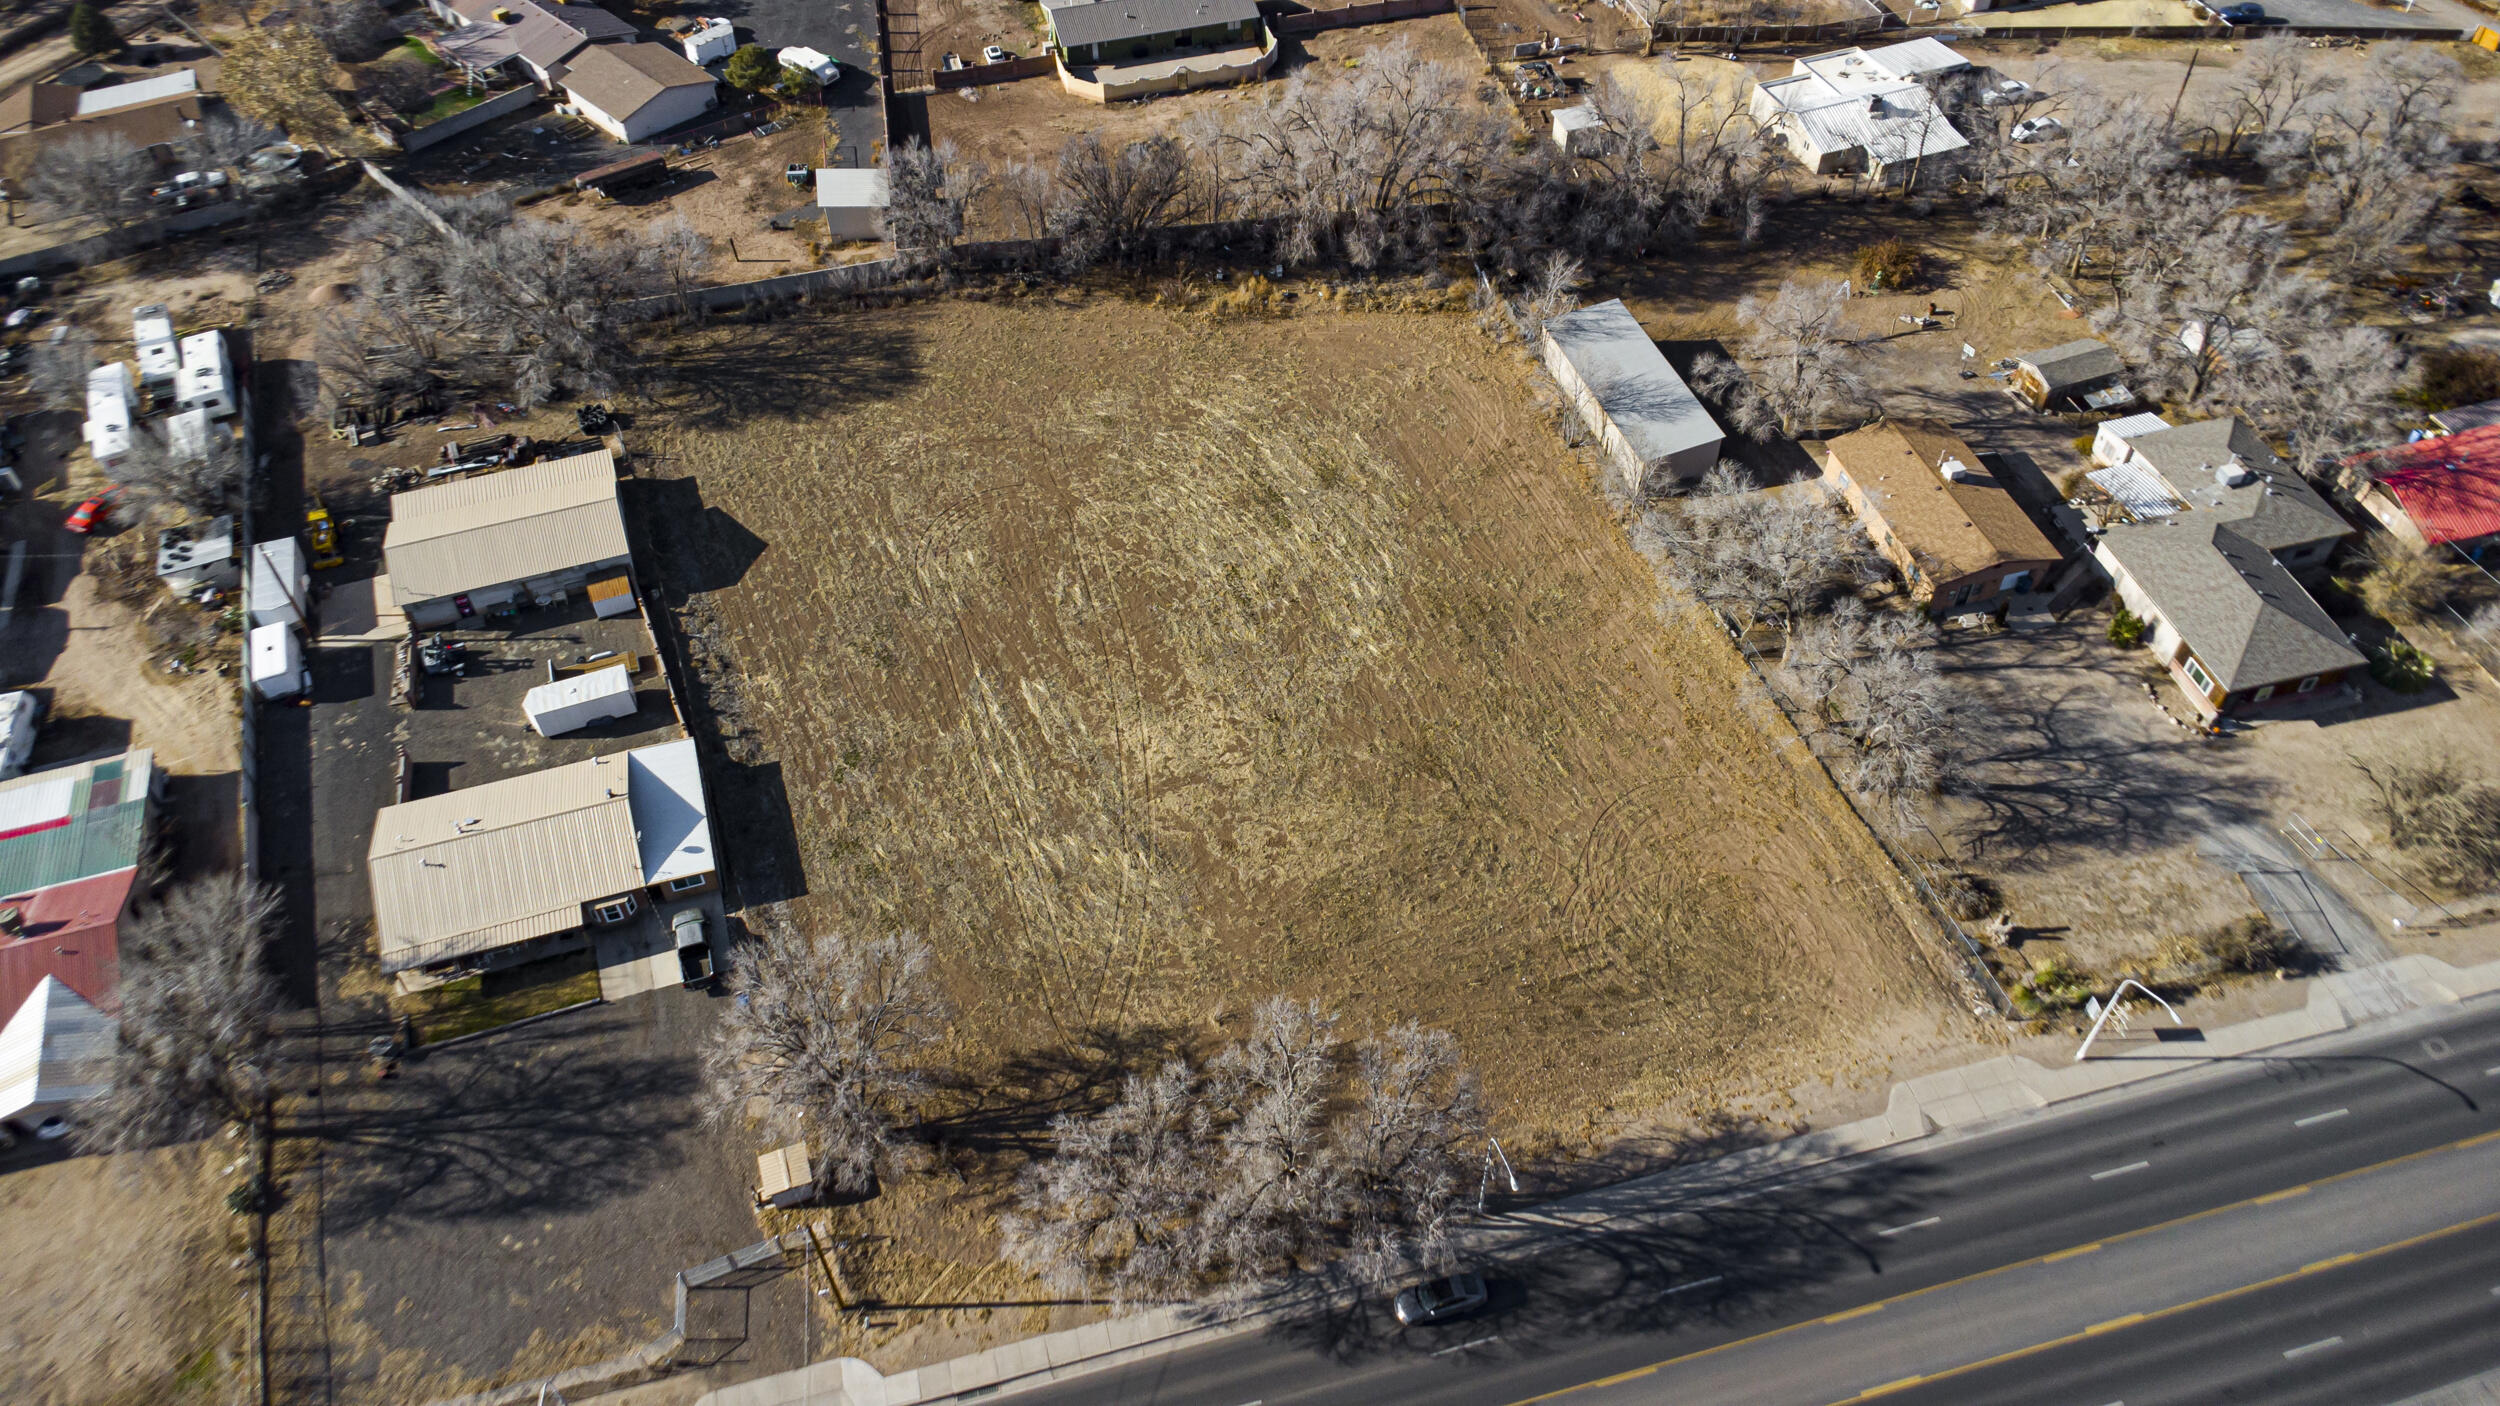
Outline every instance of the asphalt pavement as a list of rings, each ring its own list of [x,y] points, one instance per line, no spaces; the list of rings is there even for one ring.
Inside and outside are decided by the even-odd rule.
[[[2371,1406],[2500,1365],[2500,1004],[2486,1002],[2354,1031],[2282,1056],[2223,1060],[1991,1131],[1845,1160],[1762,1185],[1676,1191],[1596,1226],[1523,1225],[1478,1264],[1494,1284],[1494,1304],[1471,1320],[1401,1331],[1378,1301],[1312,1313],[1183,1351],[1018,1393],[1020,1400],[1108,1406],[1574,1402],[1821,1406],[1856,1399],[1966,1403],[2330,1402]]]

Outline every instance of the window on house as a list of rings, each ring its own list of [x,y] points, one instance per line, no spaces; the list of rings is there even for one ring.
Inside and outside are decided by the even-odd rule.
[[[669,891],[673,893],[687,891],[703,887],[708,881],[708,875],[692,875],[671,879],[668,884]]]
[[[2214,691],[2214,684],[2197,659],[2192,655],[2187,655],[2182,662],[2184,671],[2200,690],[2209,695]]]
[[[2296,691],[2302,693],[2313,691],[2318,685],[2320,681],[2320,676],[2312,675],[2301,680],[2297,687]]]
[[[2252,695],[2252,702],[2262,702],[2272,697],[2276,690],[2276,685],[2269,684],[2261,687]]]
[[[633,896],[629,895],[615,901],[597,906],[594,910],[595,919],[604,924],[622,923],[637,911],[638,905]]]

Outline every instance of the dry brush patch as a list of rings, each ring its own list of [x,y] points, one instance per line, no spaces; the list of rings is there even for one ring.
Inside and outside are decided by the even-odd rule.
[[[1227,324],[1125,303],[1041,309],[953,301],[702,333],[774,341],[778,357],[861,340],[910,349],[918,364],[883,394],[736,430],[653,429],[655,455],[767,546],[737,583],[693,601],[688,620],[725,723],[782,766],[807,882],[796,919],[824,930],[922,932],[935,947],[975,1069],[1121,1032],[1207,1030],[1279,990],[1329,1001],[1357,1032],[1408,1018],[1455,1031],[1513,1131],[1550,1137],[1593,1129],[1613,1107],[1706,1106],[1733,1086],[1785,1086],[1857,1051],[1859,1036],[1940,996],[1881,858],[1829,793],[1740,712],[1740,666],[1719,636],[1670,612],[1608,511],[1530,408],[1522,369],[1450,319],[1331,312]]]

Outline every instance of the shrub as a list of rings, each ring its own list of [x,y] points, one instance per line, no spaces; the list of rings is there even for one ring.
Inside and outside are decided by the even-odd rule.
[[[2152,958],[2158,975],[2171,980],[2198,981],[2221,975],[2251,975],[2305,968],[2309,955],[2296,936],[2283,931],[2263,914],[2250,914],[2204,933],[2174,935],[2161,941]]]
[[[2133,648],[2141,645],[2148,628],[2148,622],[2122,606],[2116,610],[2108,629],[2108,638],[2111,643],[2123,648]]]
[[[2081,1008],[2094,993],[2094,983],[2091,977],[2062,955],[2051,955],[2040,960],[2029,974],[2018,982],[2011,995],[2017,1010],[2024,1015],[2044,1015]]]
[[[2419,620],[2439,608],[2467,577],[2467,568],[2395,538],[2381,538],[2367,549],[2368,568],[2353,588],[2367,610],[2400,624]]]
[[[1959,922],[1970,923],[1984,919],[1997,912],[2002,906],[2001,895],[1994,881],[1983,876],[1960,872],[1944,874],[1936,884],[1937,897]]]
[[[2477,891],[2500,881],[2500,786],[2461,774],[2448,759],[2419,758],[2379,763],[2354,763],[2375,786],[2369,812],[2387,833],[2390,844],[2416,862],[2429,879],[2453,892]]]
[[[2435,676],[2436,664],[2424,651],[2402,640],[2392,640],[2371,659],[2370,671],[2374,679],[2394,691],[2408,694],[2421,692]]]
[[[2419,373],[2411,398],[2425,409],[2438,410],[2500,398],[2500,352],[2482,348],[2447,346],[2428,351],[2415,360]]]
[[[1852,273],[1860,286],[1865,291],[1897,291],[1909,287],[1917,279],[1920,269],[1920,257],[1915,247],[1896,236],[1859,250]]]
[[[782,67],[775,52],[755,43],[737,49],[724,66],[724,78],[734,87],[750,93],[759,92],[781,80]]]

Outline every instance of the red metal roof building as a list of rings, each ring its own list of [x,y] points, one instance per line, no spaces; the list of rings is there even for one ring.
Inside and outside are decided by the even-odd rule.
[[[2500,537],[2500,425],[2490,425],[2383,449],[2347,462],[2368,475],[2357,501],[2392,532],[2425,547],[2451,545],[2477,559]]]
[[[0,931],[0,1020],[14,1013],[45,975],[54,976],[97,1009],[110,1013],[118,1010],[118,929],[128,912],[138,870],[125,869],[46,887],[29,895],[0,896],[0,909],[16,909],[15,932]]]

